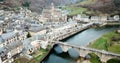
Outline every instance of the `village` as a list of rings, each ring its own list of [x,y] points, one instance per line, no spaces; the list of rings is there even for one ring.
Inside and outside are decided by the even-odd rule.
[[[34,56],[32,54],[38,51],[39,52],[41,52],[40,49],[44,49],[45,50],[50,49],[51,46],[47,43],[53,40],[57,40],[56,38],[60,37],[61,36],[66,34],[72,29],[73,29],[73,32],[76,29],[82,28],[82,27],[86,26],[91,23],[98,23],[103,24],[105,23],[114,21],[115,22],[119,20],[119,16],[118,15],[112,16],[114,17],[106,16],[82,16],[78,14],[77,16],[73,16],[73,18],[68,18],[67,15],[67,11],[62,10],[54,7],[54,6],[53,2],[50,7],[51,8],[45,9],[43,10],[42,14],[38,14],[27,9],[23,8],[20,7],[20,10],[17,12],[12,11],[8,11],[0,10],[0,63],[10,63],[14,62],[17,58],[22,57],[26,58],[30,60],[34,58]],[[40,60],[39,58],[38,62]],[[39,56],[38,53],[37,55]],[[78,27],[76,28],[74,27]],[[48,52],[47,50],[46,52]]]

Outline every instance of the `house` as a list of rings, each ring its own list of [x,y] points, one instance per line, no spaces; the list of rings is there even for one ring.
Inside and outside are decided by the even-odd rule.
[[[0,47],[0,63],[10,63],[16,58],[14,56],[21,53],[23,49],[23,43],[20,41],[16,41],[18,42],[13,42],[7,45]]]
[[[5,46],[17,41],[20,41],[18,40],[22,41],[27,38],[27,32],[20,31],[14,30],[14,31],[2,34],[1,36],[0,34],[0,45]]]
[[[88,22],[90,21],[89,16],[83,16],[78,14],[78,15],[73,17],[73,19],[77,21]]]
[[[39,41],[38,36],[34,36],[30,38],[25,40],[23,45],[24,45],[25,50],[26,54],[31,54],[36,51],[40,50],[40,48],[46,49],[48,45],[48,41],[40,40]]]

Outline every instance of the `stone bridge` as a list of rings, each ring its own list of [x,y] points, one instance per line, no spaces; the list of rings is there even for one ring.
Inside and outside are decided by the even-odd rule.
[[[49,42],[49,46],[50,45],[54,46],[55,44],[59,45],[64,52],[66,52],[70,49],[72,48],[73,49],[77,52],[78,52],[79,56],[82,57],[86,57],[86,55],[88,55],[90,53],[95,53],[98,57],[99,55],[100,60],[104,63],[105,63],[109,60],[113,58],[117,58],[120,59],[120,54],[117,54],[105,51],[101,50],[93,49],[94,48],[81,47],[73,45],[66,43],[58,41],[51,41],[53,42]]]

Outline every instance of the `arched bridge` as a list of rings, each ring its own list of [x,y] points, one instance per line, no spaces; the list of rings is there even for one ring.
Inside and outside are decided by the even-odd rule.
[[[56,41],[51,41],[53,42],[49,42],[49,46],[50,45],[54,46],[56,44],[60,46],[64,52],[66,52],[70,49],[72,48],[72,49],[76,50],[79,54],[80,57],[84,57],[90,53],[94,53],[99,56],[100,60],[105,63],[110,59],[115,58],[116,58],[120,59],[120,54],[117,54],[109,52],[102,50],[92,49],[94,48],[81,47],[69,44],[64,42]]]

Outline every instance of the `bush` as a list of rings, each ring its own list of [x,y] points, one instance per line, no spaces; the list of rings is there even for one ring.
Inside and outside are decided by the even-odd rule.
[[[30,3],[29,2],[25,2],[21,4],[25,7],[29,7],[30,5]]]
[[[112,36],[112,41],[119,41],[120,39],[118,36],[114,36],[113,38]]]
[[[27,38],[30,38],[31,36],[31,35],[28,31]]]
[[[0,2],[4,1],[5,0],[0,0]]]
[[[113,1],[116,7],[119,7],[120,5],[120,0],[115,0]]]
[[[100,59],[97,55],[93,53],[89,53],[90,57],[91,57],[90,60],[91,63],[102,63],[100,60]]]

